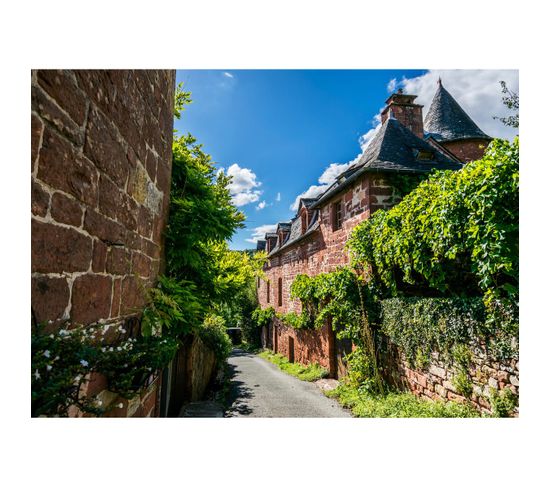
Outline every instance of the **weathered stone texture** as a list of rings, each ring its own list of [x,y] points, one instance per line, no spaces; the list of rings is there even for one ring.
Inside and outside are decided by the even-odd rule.
[[[100,321],[117,325],[140,313],[145,302],[145,291],[157,278],[161,253],[161,237],[169,202],[175,73],[168,70],[135,71],[131,70],[37,70],[32,73],[31,100],[31,124],[32,306],[36,319],[41,322],[66,320],[85,325]],[[147,402],[133,411],[133,415],[151,415],[157,387],[153,392],[140,399]]]

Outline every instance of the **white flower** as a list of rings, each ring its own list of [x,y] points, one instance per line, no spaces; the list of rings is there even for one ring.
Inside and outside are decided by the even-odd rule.
[[[102,352],[106,352],[106,348],[104,347],[102,347],[101,350]]]
[[[52,334],[50,334],[49,338],[53,339],[54,337],[54,335]]]
[[[37,380],[41,378],[41,376],[37,369],[36,368],[34,375]]]
[[[97,405],[100,406],[102,405],[102,401],[101,400],[97,400]]]
[[[126,333],[126,329],[122,328],[120,331],[123,333]]]
[[[85,367],[86,367],[90,364],[85,360],[80,360],[80,364]]]
[[[81,377],[82,376],[78,375],[74,378],[76,382],[79,382],[81,378]]]
[[[46,367],[47,371],[49,371],[53,368],[52,367],[51,365],[47,365]]]
[[[118,408],[123,408],[123,403],[120,403],[116,406],[118,406]]]
[[[121,351],[123,349],[121,347],[117,347],[117,351]]]
[[[45,350],[43,354],[46,358],[49,358],[50,356],[50,352],[49,350]]]
[[[58,359],[61,357],[57,356],[54,358],[54,361],[60,360]]]
[[[58,333],[58,334],[62,336],[66,336],[69,335],[69,331],[68,331],[64,329],[60,329]]]

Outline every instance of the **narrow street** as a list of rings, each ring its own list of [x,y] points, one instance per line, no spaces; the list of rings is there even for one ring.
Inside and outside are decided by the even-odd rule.
[[[235,348],[228,361],[230,372],[230,406],[224,415],[227,417],[351,417],[335,400],[325,397],[318,387],[313,383],[302,381],[281,371],[273,364],[253,354]]]

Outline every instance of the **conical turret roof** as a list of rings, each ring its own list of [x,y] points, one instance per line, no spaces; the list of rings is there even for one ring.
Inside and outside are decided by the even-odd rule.
[[[438,87],[424,121],[424,129],[427,136],[431,136],[438,141],[450,141],[464,139],[491,139],[488,135],[483,132],[443,86],[439,79]]]

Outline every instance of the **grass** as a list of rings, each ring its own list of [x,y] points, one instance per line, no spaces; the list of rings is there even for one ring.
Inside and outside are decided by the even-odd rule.
[[[452,401],[444,403],[440,401],[433,401],[417,398],[412,393],[398,392],[392,392],[382,396],[376,396],[365,392],[361,392],[356,388],[342,382],[336,389],[324,392],[328,397],[335,398],[345,407],[350,408],[356,417],[379,418],[423,418],[427,417],[446,418],[462,418],[479,417],[480,415],[476,410],[469,406]]]
[[[286,373],[296,377],[301,380],[311,382],[328,376],[328,371],[316,363],[312,363],[306,366],[296,363],[290,363],[286,357],[280,354],[275,354],[268,350],[264,350],[257,355],[267,360],[278,366],[280,369]]]

